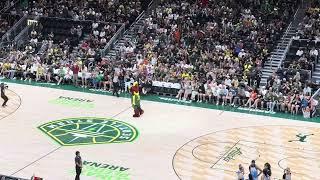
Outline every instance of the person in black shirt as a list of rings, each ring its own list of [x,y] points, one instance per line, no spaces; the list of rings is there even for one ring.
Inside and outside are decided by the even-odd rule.
[[[2,105],[2,107],[8,106],[5,104],[7,103],[9,99],[8,98],[5,94],[5,89],[9,87],[3,83],[0,84],[1,93],[1,97],[4,101]]]
[[[82,160],[80,154],[80,152],[78,151],[76,151],[75,163],[76,169],[76,175],[75,180],[80,180],[80,176],[82,169]]]

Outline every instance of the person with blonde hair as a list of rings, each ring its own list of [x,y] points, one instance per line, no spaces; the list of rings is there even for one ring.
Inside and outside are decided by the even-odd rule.
[[[239,163],[239,168],[237,172],[236,171],[237,176],[237,180],[244,180],[245,179],[244,176],[245,174],[243,166],[240,164]]]

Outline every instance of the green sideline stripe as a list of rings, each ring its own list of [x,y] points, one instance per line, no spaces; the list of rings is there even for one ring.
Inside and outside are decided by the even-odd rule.
[[[251,111],[243,110],[228,106],[217,106],[212,104],[202,103],[191,102],[191,103],[178,102],[177,100],[161,96],[153,95],[149,95],[147,96],[142,96],[143,101],[144,100],[156,102],[167,103],[171,104],[202,108],[220,110],[224,111],[228,111],[242,113],[254,115],[259,115],[263,116],[280,118],[294,120],[309,122],[320,123],[320,117],[313,118],[307,119],[303,118],[303,116],[299,115],[293,115],[284,113],[266,114],[268,113],[259,112],[255,112]],[[41,83],[31,82],[27,82],[19,80],[15,80],[3,79],[1,81],[9,83],[13,83],[27,85],[42,87],[52,88],[56,89],[74,91],[86,93],[105,95],[112,96],[111,92],[92,91],[90,90],[85,88],[75,87],[72,85],[63,85],[55,86],[51,84]],[[126,98],[130,98],[130,95],[126,94],[120,94],[120,97]],[[164,99],[171,99],[170,101]]]

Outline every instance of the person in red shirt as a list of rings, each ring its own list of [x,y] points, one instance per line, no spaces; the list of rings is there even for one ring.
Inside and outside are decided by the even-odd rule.
[[[181,38],[181,34],[178,28],[174,31],[174,37],[176,42],[179,43]]]
[[[249,107],[252,107],[252,103],[256,100],[257,96],[257,90],[252,90],[250,94],[249,98],[246,104],[244,105],[247,106],[249,105]]]
[[[80,68],[77,63],[74,63],[74,64],[71,69],[72,69],[73,75],[73,82],[75,86],[78,86],[78,74],[80,70]]]

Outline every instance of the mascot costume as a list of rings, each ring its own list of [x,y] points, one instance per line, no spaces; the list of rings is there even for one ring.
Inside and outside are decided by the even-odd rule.
[[[130,89],[131,95],[132,93],[132,99],[131,99],[133,110],[134,108],[134,113],[133,117],[140,117],[144,112],[141,108],[140,102],[139,87],[138,83],[136,82],[134,82],[132,87]]]

